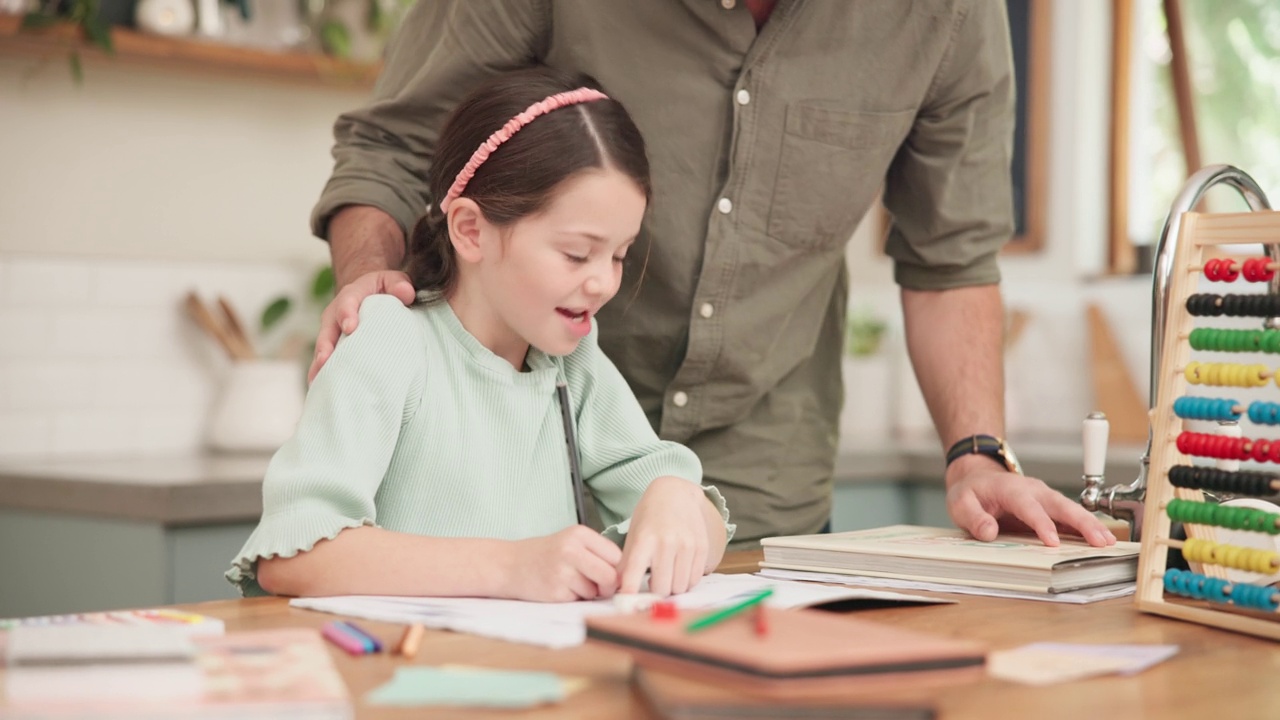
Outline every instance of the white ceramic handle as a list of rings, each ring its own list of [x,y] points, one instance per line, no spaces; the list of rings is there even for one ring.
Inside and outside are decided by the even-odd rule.
[[[1109,422],[1103,413],[1097,412],[1091,414],[1083,421],[1083,442],[1084,476],[1100,476],[1104,475],[1109,432]]]
[[[1229,437],[1238,438],[1243,437],[1242,427],[1236,422],[1225,422],[1219,424],[1218,430],[1218,434]],[[1241,468],[1241,462],[1237,459],[1220,459],[1215,464],[1217,469],[1229,472],[1238,472]]]

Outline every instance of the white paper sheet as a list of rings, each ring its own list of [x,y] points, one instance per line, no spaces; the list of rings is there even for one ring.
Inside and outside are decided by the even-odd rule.
[[[886,578],[764,568],[756,574],[763,578],[824,583],[834,583],[853,586],[937,592],[1032,600],[1070,604],[1084,604],[1131,595],[1135,592],[1135,582],[1103,586],[1071,592],[1052,594],[914,581]]]
[[[302,598],[291,600],[290,606],[371,620],[398,623],[418,623],[429,627],[554,648],[573,647],[585,641],[585,618],[595,614],[610,614],[618,612],[611,600],[547,603],[477,598],[400,597],[389,596],[339,596],[323,598]],[[831,602],[857,599],[926,604],[949,601],[891,592],[772,579],[746,574],[713,574],[705,577],[692,591],[669,598],[681,609],[711,608],[730,604],[743,596],[772,586],[774,592],[767,602],[771,607],[786,608],[806,607]]]

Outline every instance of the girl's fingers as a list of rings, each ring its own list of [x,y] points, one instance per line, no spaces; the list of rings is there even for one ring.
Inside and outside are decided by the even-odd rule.
[[[621,562],[619,566],[619,593],[636,593],[640,591],[640,585],[645,573],[649,568],[651,556],[651,551],[648,544],[641,541],[631,542],[632,538],[629,537],[626,550],[622,554]],[[651,582],[650,592],[657,592],[652,589]]]
[[[577,564],[577,571],[596,587],[595,597],[611,597],[618,591],[619,581],[619,575],[616,566],[590,552],[583,552]]]
[[[569,589],[577,599],[584,600],[592,600],[599,596],[599,590],[595,583],[590,580],[587,576],[579,572],[574,572],[569,582]]]
[[[695,548],[685,548],[678,552],[673,557],[672,594],[681,594],[687,592],[691,585],[691,579],[695,552]]]
[[[650,592],[664,597],[672,594],[672,583],[674,571],[675,554],[667,543],[658,548],[650,565]]]

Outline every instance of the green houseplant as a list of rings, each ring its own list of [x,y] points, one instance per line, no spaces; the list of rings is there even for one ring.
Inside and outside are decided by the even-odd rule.
[[[879,350],[887,328],[887,324],[869,309],[864,307],[850,314],[846,321],[845,342],[845,354],[854,357],[864,357],[876,354]]]
[[[303,349],[308,349],[302,359],[308,360],[313,353],[314,342],[319,326],[319,314],[333,297],[335,290],[335,279],[331,266],[325,265],[316,270],[310,279],[307,290],[299,300],[285,294],[275,297],[263,308],[259,320],[260,333],[267,338],[276,337],[274,356],[288,359],[296,355]],[[289,332],[285,333],[286,319],[296,311],[304,311],[308,314],[300,321],[295,320]]]
[[[91,45],[99,47],[106,53],[114,53],[114,48],[108,26],[100,17],[100,0],[40,0],[37,9],[27,12],[23,17],[21,28],[27,30],[48,28],[59,23],[67,22],[79,27]],[[69,47],[69,60],[71,73],[77,83],[83,82],[83,70],[79,52],[74,44]]]

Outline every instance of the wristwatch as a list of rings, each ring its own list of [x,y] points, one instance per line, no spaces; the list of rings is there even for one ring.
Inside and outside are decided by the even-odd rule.
[[[963,438],[950,447],[946,455],[946,462],[948,466],[960,457],[971,454],[983,454],[998,462],[1009,471],[1018,474],[1023,474],[1022,468],[1014,452],[1007,442],[1001,438],[989,435],[978,434]]]

